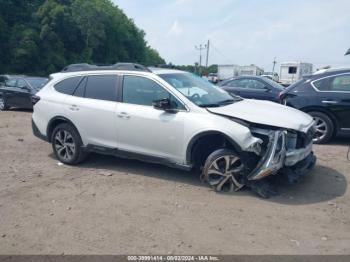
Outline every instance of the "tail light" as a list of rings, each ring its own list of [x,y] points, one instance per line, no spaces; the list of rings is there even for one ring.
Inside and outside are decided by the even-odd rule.
[[[37,102],[39,102],[40,98],[39,96],[33,95],[31,99],[33,107]]]

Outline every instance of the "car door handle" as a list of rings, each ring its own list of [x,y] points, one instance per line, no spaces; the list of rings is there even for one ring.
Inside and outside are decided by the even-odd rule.
[[[332,100],[323,100],[322,103],[327,104],[338,104],[339,102],[340,101]]]
[[[122,113],[118,113],[117,116],[120,118],[129,119],[130,117],[130,115],[125,112],[120,112]]]
[[[68,108],[72,111],[79,111],[79,107],[76,105],[72,105]]]

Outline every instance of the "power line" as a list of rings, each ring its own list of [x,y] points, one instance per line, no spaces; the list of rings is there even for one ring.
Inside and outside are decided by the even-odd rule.
[[[217,48],[215,46],[211,40],[211,46],[213,50],[224,58],[229,62],[232,63],[232,60],[225,55]]]

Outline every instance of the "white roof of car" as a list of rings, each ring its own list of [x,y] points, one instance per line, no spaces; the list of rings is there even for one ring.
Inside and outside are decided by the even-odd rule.
[[[316,75],[328,72],[338,71],[345,70],[350,70],[350,68],[343,67],[340,67],[336,68],[326,68],[318,70],[312,74]]]
[[[178,70],[176,69],[166,68],[150,67],[149,68],[153,73],[158,74],[168,74],[181,73],[185,73],[185,71]]]
[[[153,72],[141,71],[136,71],[130,70],[132,71],[126,70],[104,70],[88,71],[84,71],[64,72],[60,72],[52,74],[49,76],[55,79],[60,78],[58,79],[74,76],[87,75],[102,74],[121,73],[126,73],[142,75],[148,75],[153,73],[158,75],[161,74],[166,74],[183,73],[187,73],[184,71],[173,69],[164,68],[150,67],[149,69]]]

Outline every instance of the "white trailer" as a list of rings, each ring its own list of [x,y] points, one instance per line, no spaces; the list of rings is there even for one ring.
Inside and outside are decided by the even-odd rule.
[[[253,64],[245,66],[240,66],[239,71],[239,75],[248,75],[259,76],[263,74],[264,72],[265,71],[261,68]]]
[[[239,66],[237,65],[232,64],[230,65],[218,65],[218,77],[217,75],[218,81],[220,81],[231,78],[235,76],[238,76],[239,70]]]
[[[284,62],[280,64],[280,77],[279,82],[284,85],[288,85],[292,84],[302,78],[303,75],[312,74],[313,66],[311,63],[297,62]]]

